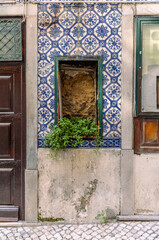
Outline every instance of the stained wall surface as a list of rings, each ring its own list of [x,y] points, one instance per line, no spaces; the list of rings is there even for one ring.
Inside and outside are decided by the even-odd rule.
[[[134,210],[135,214],[154,215],[158,215],[159,213],[159,180],[158,176],[159,172],[159,154],[144,154],[140,156],[136,155],[135,154],[134,163],[134,172],[135,188],[134,186],[135,192],[135,208]]]
[[[38,153],[39,155],[38,159],[39,179],[39,212],[41,217],[53,218],[63,218],[67,222],[93,222],[97,221],[95,217],[104,210],[107,210],[108,216],[112,218],[119,214],[120,208],[120,150],[101,149],[97,154],[91,149],[68,149],[60,152],[55,156],[55,152],[51,152],[47,149],[39,149]]]

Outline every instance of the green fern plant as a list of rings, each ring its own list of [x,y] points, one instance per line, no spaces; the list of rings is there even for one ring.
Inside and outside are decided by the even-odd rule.
[[[59,150],[62,148],[66,148],[69,146],[75,148],[82,145],[83,144],[85,139],[93,139],[95,147],[100,147],[98,146],[102,145],[99,134],[99,130],[97,125],[95,121],[89,118],[85,119],[81,119],[80,117],[76,117],[74,118],[69,119],[67,118],[63,118],[59,119],[58,125],[50,125],[50,129],[51,131],[45,136],[44,141],[44,147],[48,147],[55,150]]]

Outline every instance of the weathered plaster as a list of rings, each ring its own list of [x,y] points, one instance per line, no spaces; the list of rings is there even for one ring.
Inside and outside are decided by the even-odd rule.
[[[121,113],[122,131],[122,143],[121,166],[121,200],[120,205],[121,215],[134,215],[134,182],[133,177],[134,179],[133,170],[134,172],[133,163],[133,101],[134,103],[133,94],[133,86],[134,84],[133,79],[134,56],[133,58],[134,50],[134,15],[134,6],[128,5],[122,5],[122,95],[122,109]]]
[[[121,155],[121,211],[121,215],[133,215],[134,213],[134,162],[133,155],[134,157],[133,150],[122,150]]]
[[[25,173],[25,221],[33,223],[33,222],[37,222],[38,217],[37,215],[38,197],[38,186],[37,182],[38,178],[38,171],[36,170],[26,170]]]
[[[26,16],[26,98],[27,120],[27,169],[33,169],[33,170],[37,169],[37,6],[35,5],[27,5]]]
[[[133,153],[133,138],[134,140],[133,131],[133,117],[135,116],[134,109],[134,99],[133,97],[135,93],[134,75],[135,71],[135,40],[135,16],[157,16],[159,13],[159,5],[155,4],[138,4],[134,5],[124,4],[122,6],[122,118],[122,143],[121,166],[121,215],[146,214],[159,214],[158,193],[159,189],[158,174],[159,158],[158,154],[143,154],[139,156]]]
[[[38,194],[37,175],[37,117],[37,6],[35,5],[28,4],[26,10],[26,94],[27,124],[27,138],[26,167],[28,171],[26,171],[25,180],[25,218],[27,222],[37,222],[37,212],[38,208],[37,201]]]
[[[38,151],[39,189],[39,211],[42,217],[64,218],[66,222],[89,222],[96,221],[95,218],[99,212],[108,208],[111,209],[108,211],[115,215],[119,214],[120,184],[120,150],[107,149],[100,149],[97,154],[91,149],[69,149],[60,151],[55,158],[51,158],[49,149],[39,149]]]
[[[154,215],[158,215],[159,213],[159,154],[144,154],[140,155],[135,155],[134,160],[134,176],[135,188],[134,186],[135,194],[135,208],[134,213],[137,214]]]
[[[121,93],[122,99],[122,109],[121,113],[122,133],[122,149],[127,149],[129,150],[133,148],[133,95],[133,89],[134,83],[133,79],[134,75],[133,76],[134,66],[134,56],[133,58],[134,52],[134,28],[133,30],[134,24],[134,10],[133,6],[129,5],[122,5],[122,95]]]
[[[159,12],[159,4],[138,4],[137,3],[136,8],[135,14],[141,16],[139,15],[144,16],[144,15],[147,16],[158,16]],[[157,0],[156,2],[158,2]]]

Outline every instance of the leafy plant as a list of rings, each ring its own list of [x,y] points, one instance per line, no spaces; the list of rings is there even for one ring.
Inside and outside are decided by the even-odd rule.
[[[102,210],[102,212],[97,215],[96,218],[97,219],[99,219],[101,224],[106,224],[107,222],[107,208],[106,210]]]
[[[66,148],[70,146],[75,148],[82,145],[83,144],[85,139],[94,139],[95,147],[97,147],[102,144],[101,143],[99,134],[98,127],[95,121],[89,118],[85,119],[82,119],[78,117],[74,117],[76,118],[67,119],[69,118],[63,118],[59,119],[58,125],[50,125],[50,127],[51,131],[48,133],[44,139],[44,147],[49,147],[52,149],[59,150],[62,148]]]

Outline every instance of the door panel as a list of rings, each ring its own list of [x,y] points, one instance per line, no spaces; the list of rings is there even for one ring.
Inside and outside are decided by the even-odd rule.
[[[12,111],[13,97],[13,76],[11,75],[3,75],[3,73],[0,77],[0,111],[6,112],[10,112]]]
[[[24,184],[23,180],[24,180],[25,153],[25,81],[24,77],[23,63],[9,64],[10,63],[0,66],[0,205],[6,205],[4,209],[0,206],[0,221],[7,221],[8,217],[14,221],[15,220],[13,216],[15,212],[19,209],[19,218],[24,220],[24,198],[23,194],[24,190],[23,188]],[[9,217],[9,210],[11,215]]]
[[[14,195],[14,188],[13,190],[14,184],[14,172],[13,168],[7,168],[9,169],[3,168],[1,168],[0,171],[0,184],[1,182],[0,187],[0,204],[10,204],[8,205],[13,204],[13,200],[14,198],[13,193]]]
[[[13,154],[12,148],[12,144],[11,129],[11,123],[0,123],[0,157],[5,158],[11,158]]]

